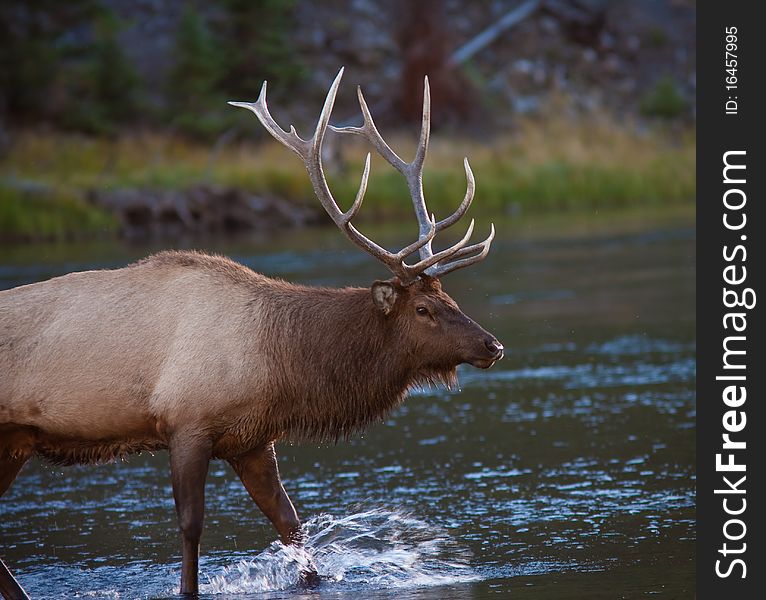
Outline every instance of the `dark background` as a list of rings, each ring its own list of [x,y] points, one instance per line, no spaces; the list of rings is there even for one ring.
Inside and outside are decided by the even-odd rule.
[[[170,237],[192,231],[270,230],[324,222],[298,163],[284,159],[250,113],[226,105],[227,100],[255,101],[263,81],[269,80],[269,106],[280,124],[294,123],[305,136],[315,122],[325,93],[340,66],[347,67],[332,122],[349,125],[361,121],[353,87],[361,83],[379,127],[405,157],[413,146],[420,117],[423,75],[430,75],[433,101],[434,146],[425,171],[430,207],[438,213],[452,209],[463,191],[462,156],[470,156],[479,181],[479,209],[489,216],[690,206],[694,193],[696,3],[684,0],[545,0],[462,2],[443,0],[385,2],[381,0],[192,2],[77,0],[66,2],[8,0],[0,8],[0,239],[11,241],[93,236]],[[409,201],[399,179],[375,163],[367,202],[358,219],[409,219]],[[324,162],[339,197],[353,196],[361,168],[363,149],[352,141],[328,135]]]

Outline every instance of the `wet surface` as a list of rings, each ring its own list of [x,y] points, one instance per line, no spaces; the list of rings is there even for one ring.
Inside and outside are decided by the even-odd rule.
[[[689,223],[605,226],[581,233],[513,231],[497,241],[486,263],[445,277],[445,288],[464,310],[504,342],[507,357],[489,371],[460,368],[461,390],[419,390],[384,423],[371,428],[364,436],[336,445],[281,445],[278,450],[284,483],[306,523],[309,542],[305,552],[284,548],[225,462],[212,463],[207,490],[207,512],[201,568],[204,595],[233,598],[450,598],[529,597],[542,598],[689,597],[693,596],[695,523],[695,395],[694,230]],[[34,598],[171,598],[177,589],[180,551],[165,453],[106,466],[60,468],[32,460],[0,503],[0,553]],[[332,230],[269,240],[201,241],[192,245],[226,253],[264,273],[311,284],[366,285],[383,274],[370,258],[343,243]],[[4,249],[0,262],[0,289],[74,270],[121,266],[153,249],[105,243]],[[313,562],[324,580],[316,591],[296,588],[301,566]]]

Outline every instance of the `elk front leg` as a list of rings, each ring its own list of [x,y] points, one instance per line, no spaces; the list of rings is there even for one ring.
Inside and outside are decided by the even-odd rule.
[[[28,458],[28,454],[23,454],[13,458],[10,457],[0,458],[0,496],[2,496],[12,483],[20,470]],[[0,558],[0,596],[9,600],[29,600],[27,595]]]
[[[26,593],[7,568],[0,558],[0,596],[8,600],[30,600]]]
[[[300,544],[303,540],[298,515],[283,486],[280,479],[274,445],[271,443],[263,447],[243,454],[228,460],[240,478],[249,494],[261,510],[273,524],[285,544]]]
[[[11,457],[9,456],[0,458],[0,497],[4,494],[13,482],[21,469],[28,459],[29,457],[28,453],[22,453],[17,456]]]
[[[173,492],[178,520],[182,538],[182,568],[180,592],[184,595],[196,595],[198,591],[198,575],[199,543],[202,531],[204,515],[204,487],[212,451],[211,440],[192,434],[175,433],[171,438],[169,446]]]

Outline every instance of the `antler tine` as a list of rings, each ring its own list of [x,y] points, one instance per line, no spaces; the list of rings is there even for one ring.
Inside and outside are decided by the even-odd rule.
[[[325,134],[327,129],[339,86],[344,72],[344,67],[341,67],[328,92],[316,126],[314,135],[310,141],[313,158],[314,156],[321,157],[321,148]],[[321,162],[318,161],[319,165],[321,169]]]
[[[341,211],[330,191],[323,170],[321,160],[321,151],[322,145],[334,104],[338,88],[345,69],[341,67],[328,92],[312,138],[308,140],[309,152],[304,158],[304,163],[316,194],[320,202],[336,224],[343,229],[347,236],[351,237],[344,227],[347,223],[346,214]],[[354,205],[360,204],[361,200],[358,193]],[[363,183],[366,191],[366,177],[363,177]],[[360,191],[363,193],[360,185]]]
[[[431,115],[429,78],[425,76],[424,81],[423,104],[421,132],[417,150],[413,161],[409,164],[405,175],[412,200],[414,210],[419,226],[419,236],[423,236],[427,226],[428,212],[423,190],[422,172],[430,138],[430,123]],[[419,251],[422,261],[430,259],[433,255],[431,244],[427,243]]]
[[[307,159],[310,146],[309,141],[301,139],[292,125],[289,132],[283,130],[276,122],[270,114],[266,103],[267,81],[264,81],[258,99],[255,103],[241,102],[231,101],[227,103],[233,106],[245,108],[255,113],[259,120],[269,133],[278,141],[297,154],[303,159]]]
[[[401,159],[382,137],[375,124],[366,102],[362,93],[361,86],[357,86],[357,94],[364,121],[362,127],[335,127],[331,125],[330,129],[337,133],[347,133],[361,136],[371,143],[376,150],[386,161],[403,174],[406,174],[408,163]]]
[[[430,139],[431,103],[430,92],[430,88],[428,76],[424,76],[424,83],[423,108],[422,115],[421,132],[418,146],[415,157],[409,167],[414,171],[422,172],[423,167]]]
[[[453,254],[452,259],[459,258],[460,259],[441,265],[426,270],[426,274],[432,277],[437,278],[449,273],[455,270],[466,267],[481,261],[487,256],[493,240],[495,236],[495,231],[494,224],[491,224],[490,233],[488,237],[482,242],[460,249]],[[460,258],[468,255],[477,250],[482,250],[478,254],[465,258]]]
[[[454,245],[443,250],[409,267],[414,272],[421,273],[426,272],[428,268],[442,261],[452,257],[458,253],[465,245],[469,241],[474,229],[474,220],[472,219],[466,232],[463,238]]]
[[[457,209],[453,214],[437,223],[437,231],[441,231],[449,227],[458,221],[467,211],[473,201],[475,190],[475,180],[467,158],[464,158],[464,165],[467,183],[466,193],[463,200]]]
[[[359,189],[352,205],[346,213],[344,213],[344,223],[347,224],[355,217],[362,203],[367,187],[370,169],[371,156],[369,152],[366,157],[365,164]]]
[[[418,240],[402,249],[397,253],[397,257],[403,262],[405,258],[414,252],[419,250],[424,246],[432,241],[437,231],[436,223],[434,215],[431,215],[429,221],[429,230],[424,235],[419,236]],[[406,264],[405,267],[409,268]]]

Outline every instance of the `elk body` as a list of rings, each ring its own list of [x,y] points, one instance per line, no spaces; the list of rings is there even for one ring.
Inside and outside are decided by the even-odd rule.
[[[211,458],[228,460],[261,511],[271,520],[284,543],[301,543],[300,520],[280,481],[274,443],[281,439],[339,439],[367,426],[401,402],[410,388],[424,382],[451,382],[461,362],[487,369],[503,355],[502,344],[464,314],[442,289],[438,277],[486,257],[494,232],[482,243],[466,246],[472,229],[456,245],[434,254],[430,244],[437,232],[455,223],[466,211],[473,198],[473,177],[466,161],[468,192],[457,212],[440,222],[427,215],[420,178],[428,140],[430,109],[426,80],[423,127],[417,155],[413,163],[404,163],[379,136],[360,93],[365,126],[337,131],[362,135],[407,178],[420,228],[419,240],[392,254],[361,234],[350,222],[361,205],[369,172],[369,154],[357,199],[348,211],[341,212],[328,189],[321,167],[321,146],[342,72],[332,85],[313,138],[306,141],[276,125],[266,109],[265,86],[256,104],[235,103],[253,110],[270,133],[303,158],[320,202],[347,237],[381,261],[395,276],[365,288],[332,289],[301,286],[266,277],[226,258],[191,252],[163,252],[121,269],[75,273],[0,293],[0,495],[6,491],[25,462],[34,454],[59,464],[99,462],[146,450],[169,449],[173,490],[182,541],[181,594],[197,593],[198,552],[204,514],[204,483]],[[8,599],[27,597],[0,561],[0,590]],[[417,251],[419,260],[412,265],[404,260]]]

